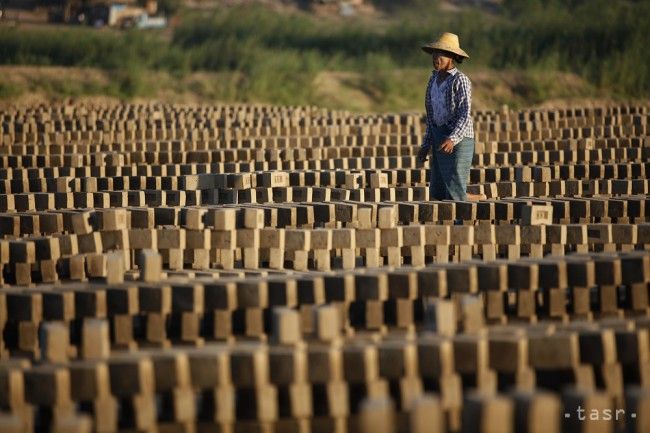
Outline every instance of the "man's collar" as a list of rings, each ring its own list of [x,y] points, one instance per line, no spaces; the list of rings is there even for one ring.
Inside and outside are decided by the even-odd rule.
[[[455,67],[451,69],[445,72],[453,76],[457,74],[459,72],[457,68]],[[434,69],[433,72],[435,74],[441,72]]]

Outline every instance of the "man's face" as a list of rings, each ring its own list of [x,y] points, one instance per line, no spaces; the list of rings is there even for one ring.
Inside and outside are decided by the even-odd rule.
[[[442,51],[434,50],[432,54],[432,62],[434,69],[439,70],[443,69],[447,69],[452,61],[451,57],[448,56],[448,54]]]

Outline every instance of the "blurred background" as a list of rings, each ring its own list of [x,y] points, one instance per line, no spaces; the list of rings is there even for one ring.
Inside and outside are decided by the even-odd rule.
[[[423,92],[431,69],[431,59],[418,48],[444,31],[455,32],[471,58],[460,66],[474,82],[474,108],[494,108],[506,103],[513,107],[644,99],[650,95],[650,0],[266,0],[262,1],[208,0],[0,0],[0,104],[46,102],[68,98],[113,99],[132,101],[155,100],[180,103],[253,102],[291,105],[311,105],[365,112],[394,111],[423,111]]]

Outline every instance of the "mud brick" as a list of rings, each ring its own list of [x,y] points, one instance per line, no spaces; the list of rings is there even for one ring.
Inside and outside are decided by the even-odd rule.
[[[519,263],[508,263],[507,267],[508,269],[508,287],[518,290],[535,290],[538,288],[539,274],[539,266],[535,263],[517,262]]]
[[[389,186],[388,173],[376,172],[374,173],[370,173],[370,181],[369,183],[371,188],[385,188]]]
[[[332,230],[328,229],[317,229],[312,231],[311,232],[311,243],[313,251],[315,265],[318,270],[324,270],[322,271],[330,270],[330,251],[332,248]]]
[[[355,299],[360,301],[373,300],[384,300],[388,299],[388,279],[386,274],[382,272],[378,273],[368,274],[357,274],[354,276],[355,292]]]
[[[314,385],[312,389],[312,393],[314,413],[317,417],[313,419],[312,424],[322,428],[324,426],[320,421],[324,419],[319,416],[327,416],[337,420],[347,416],[350,411],[350,397],[348,387],[344,381],[337,381],[323,384]],[[324,428],[327,429],[334,428],[331,424],[327,423]],[[333,431],[331,430],[323,430],[326,431]]]
[[[646,338],[649,332],[645,329],[637,329],[636,331],[622,330],[616,330],[615,332],[617,353],[617,358],[622,365],[635,364],[644,364],[648,359],[648,342]]]
[[[3,235],[9,235],[19,237],[21,233],[20,232],[20,219],[18,216],[4,215],[0,217],[0,233]]]
[[[237,210],[233,208],[223,208],[219,209],[211,209],[208,211],[208,215],[206,223],[211,226],[218,230],[232,230],[236,228],[237,214]]]
[[[587,239],[589,243],[607,244],[608,243],[612,243],[612,225],[608,224],[588,224],[587,227]]]
[[[307,351],[300,347],[284,346],[277,345],[269,347],[269,358],[270,380],[271,384],[281,387],[282,393],[287,391],[285,387],[297,384],[304,384],[307,379]],[[307,399],[312,398],[309,395]]]
[[[202,313],[204,310],[204,288],[202,284],[171,284],[172,298],[171,302],[172,312],[177,313],[187,312]]]
[[[566,261],[567,269],[568,285],[573,286],[589,288],[595,285],[595,267],[594,262],[578,259],[570,259]]]
[[[252,208],[246,208],[241,211],[243,218],[243,227],[251,229],[260,229],[264,227],[264,212],[262,209]]]
[[[70,338],[68,328],[62,323],[50,322],[48,323],[44,323],[40,331],[39,342],[42,360],[51,363],[66,363],[68,360],[68,354],[70,343]]]
[[[79,251],[79,253],[85,254],[96,253],[103,253],[103,246],[101,234],[98,232],[94,232],[77,236],[77,240]]]
[[[177,226],[179,222],[179,212],[178,208],[172,207],[154,207],[154,222],[155,226]]]
[[[171,312],[172,294],[171,286],[162,285],[160,286],[141,286],[139,289],[139,299],[138,299],[141,311],[145,313],[160,313],[167,314]]]
[[[312,206],[314,210],[314,217],[316,222],[328,223],[335,220],[335,205],[332,203],[316,203],[317,200],[313,200]]]
[[[25,391],[25,398],[26,402],[39,406],[67,406],[71,404],[70,381],[70,376],[67,368],[51,365],[41,365],[30,368],[23,373],[24,377]]]
[[[189,358],[187,353],[176,352],[158,354],[152,358],[154,372],[156,392],[163,392],[186,388],[191,385],[191,375]]]
[[[569,369],[577,366],[580,359],[580,351],[578,335],[574,333],[565,332],[549,335],[531,335],[529,338],[529,358],[531,366],[536,369]]]
[[[0,194],[0,211],[6,212],[9,211],[13,211],[17,210],[15,197],[13,194]]]
[[[561,429],[561,404],[558,398],[554,394],[543,392],[516,391],[510,395],[514,406],[514,431],[525,433],[560,433]]]
[[[365,301],[355,301],[350,304],[349,311],[349,319],[351,325],[361,329],[370,330],[382,330],[385,324],[384,311],[384,305],[383,301],[371,300]]]
[[[522,208],[521,219],[523,225],[534,225],[553,224],[553,207],[549,205],[527,205]]]
[[[427,336],[417,340],[418,356],[418,363],[420,374],[424,379],[438,379],[442,377],[450,375],[454,372],[454,353],[451,339]]]
[[[157,231],[157,238],[158,248],[163,249],[184,249],[186,245],[186,236],[185,229],[165,228],[155,230]]]
[[[126,209],[106,209],[95,212],[93,222],[99,230],[120,230],[128,228],[128,218]]]
[[[257,185],[265,187],[290,187],[289,178],[289,173],[280,171],[271,171],[269,172],[263,172],[257,174]]]
[[[393,299],[399,298],[400,299],[416,299],[418,296],[418,272],[414,270],[407,270],[395,270],[387,273],[388,283],[388,298]]]
[[[158,249],[158,238],[156,230],[152,229],[132,229],[128,231],[128,235],[129,239],[128,243],[130,247],[135,250],[146,249]]]
[[[31,193],[27,193],[23,194],[14,194],[13,196],[15,203],[15,209],[20,212],[31,211],[36,210],[35,195]],[[82,207],[87,207],[85,206],[79,206]]]
[[[478,286],[479,291],[507,291],[508,287],[508,263],[504,262],[492,262],[488,263],[476,263]]]
[[[460,299],[460,320],[462,327],[464,333],[476,333],[483,329],[484,324],[483,305],[482,299],[480,297],[469,295],[462,295]]]
[[[650,281],[650,256],[642,252],[633,252],[621,256],[623,283],[627,284],[629,283],[646,282]]]
[[[515,373],[527,367],[529,362],[528,356],[529,356],[528,340],[520,334],[495,334],[489,336],[489,355],[490,357],[489,366],[497,372],[508,373]]]
[[[11,263],[35,263],[36,259],[35,243],[30,241],[19,241],[9,241],[9,255]]]
[[[293,307],[297,306],[299,301],[298,294],[298,285],[295,279],[291,278],[280,277],[278,278],[269,278],[267,281],[268,288],[269,306],[280,306]],[[324,301],[323,297],[320,299],[308,299],[309,294],[305,293],[305,295],[301,301],[319,301],[317,302],[310,302],[313,303],[320,303]],[[314,295],[318,296],[316,293],[312,293]]]
[[[403,227],[395,227],[391,228],[387,228],[381,229],[381,246],[384,247],[401,248],[403,243]]]
[[[614,416],[606,417],[605,416],[607,410],[612,416],[613,403],[611,398],[604,392],[595,392],[575,387],[565,390],[562,394],[562,399],[564,414],[562,431],[573,432],[610,432],[614,431]],[[591,418],[595,412],[596,418]]]
[[[233,230],[220,231],[214,230],[211,231],[211,247],[222,250],[235,250],[237,243],[237,231],[233,229]]]
[[[455,306],[452,301],[441,299],[424,299],[424,323],[427,329],[434,331],[437,335],[446,336],[451,336],[455,335],[457,322]]]
[[[44,238],[39,238],[33,239],[34,247],[35,259],[40,261],[43,260],[52,260],[56,261],[61,255],[59,239],[57,238],[42,237]]]
[[[567,273],[567,265],[565,261],[556,260],[552,260],[537,261],[538,269],[538,285],[540,288],[547,289],[566,288],[568,284]]]
[[[302,338],[300,330],[300,317],[298,312],[290,308],[282,307],[275,307],[273,310],[273,324],[272,341],[276,344],[295,344],[301,341]]]
[[[217,309],[222,310],[234,310],[237,306],[237,287],[235,282],[206,282],[204,285],[204,307],[206,312]]]
[[[278,399],[277,392],[277,388],[269,385],[261,385],[255,388],[237,388],[236,393],[236,401],[240,403],[236,405],[237,420],[257,420],[261,422],[268,422],[275,421],[278,416],[278,408],[277,403]]]
[[[184,228],[191,230],[203,230],[205,227],[205,221],[207,217],[207,209],[199,208],[182,208],[180,215],[181,223]]]
[[[345,346],[342,348],[343,356],[343,372],[345,379],[348,383],[366,383],[378,379],[378,352],[375,346],[367,344]]]
[[[588,242],[588,234],[586,225],[578,225],[570,224],[566,226],[567,235],[566,236],[566,243],[570,245],[586,245]]]
[[[41,293],[17,292],[6,292],[6,303],[7,319],[10,321],[25,321],[40,322],[43,314],[43,299]]]
[[[469,432],[492,433],[501,432],[508,433],[513,431],[511,420],[513,416],[513,404],[508,398],[491,396],[475,392],[470,394],[465,398],[462,415],[462,432],[469,433]]]
[[[442,298],[446,297],[448,293],[447,276],[445,268],[439,267],[441,268],[426,268],[418,270],[417,274],[418,286],[418,297],[438,297]]]
[[[359,173],[345,173],[345,180],[344,184],[345,188],[352,189],[364,188],[365,184],[363,174]]]
[[[258,347],[243,348],[237,348],[230,353],[231,379],[232,383],[237,387],[245,388],[262,386],[269,383],[269,361],[268,352]]]
[[[423,433],[427,432],[434,433],[439,433],[445,431],[445,420],[444,415],[439,398],[432,394],[425,394],[415,398],[409,408],[408,429],[406,430],[415,433]]]
[[[490,224],[482,224],[474,227],[474,242],[479,245],[483,245],[490,246],[496,244],[496,239],[495,226]],[[493,259],[495,257],[489,257]]]
[[[130,224],[132,228],[147,229],[153,228],[155,223],[155,213],[154,209],[150,208],[129,208],[130,220]]]
[[[377,212],[371,207],[361,207],[357,209],[357,219],[356,221],[358,229],[370,229],[374,227],[376,219],[376,214],[373,218],[373,214]]]
[[[314,337],[321,341],[329,342],[337,340],[340,336],[341,322],[339,311],[334,306],[328,305],[321,305],[314,309]]]
[[[383,206],[378,209],[378,227],[382,229],[395,227],[397,225],[398,215],[397,210],[395,206]]]
[[[83,359],[107,359],[110,355],[110,334],[108,321],[96,319],[85,319],[83,323],[82,336],[82,343],[81,348]]]
[[[360,405],[360,432],[367,433],[373,432],[382,433],[390,433],[395,431],[395,417],[396,417],[394,405],[390,398],[375,397],[377,398],[367,398],[362,401]]]
[[[581,330],[579,334],[580,358],[581,362],[596,365],[612,364],[617,362],[617,349],[615,335],[613,329],[604,329],[602,330]]]
[[[521,243],[520,226],[514,225],[496,225],[495,228],[496,242],[500,245],[520,245]]]
[[[566,225],[545,225],[547,243],[552,244],[567,244],[567,233],[568,233]]]
[[[480,335],[475,335],[461,334],[453,338],[454,362],[455,370],[459,373],[463,374],[472,373],[480,373],[487,370],[489,363],[489,348],[487,339]]]
[[[112,357],[108,360],[111,394],[118,398],[140,395],[149,397],[155,390],[155,377],[153,363],[150,358],[136,355],[124,355],[117,357]]]
[[[87,234],[93,232],[92,224],[93,216],[92,212],[86,211],[70,213],[71,228],[74,234]]]
[[[454,245],[474,245],[474,226],[450,226],[450,243]]]
[[[78,401],[91,401],[108,397],[110,394],[109,369],[105,363],[94,361],[79,361],[69,365],[71,381],[71,395],[73,400]]]
[[[287,251],[308,251],[311,247],[311,232],[307,230],[295,229],[285,229],[285,247]]]
[[[379,364],[379,375],[383,378],[390,380],[397,380],[408,377],[412,378],[418,376],[417,360],[418,358],[417,346],[412,342],[392,341],[385,341],[380,344],[378,348]]]
[[[138,256],[138,266],[140,270],[140,280],[146,282],[155,282],[160,281],[162,272],[162,257],[157,251],[144,249]]]
[[[63,215],[56,213],[39,213],[39,225],[42,233],[46,234],[50,234],[59,233],[64,231],[63,226]],[[54,209],[54,206],[50,207]]]
[[[224,387],[230,384],[230,360],[228,351],[224,350],[212,351],[199,350],[187,352],[189,364],[191,385],[197,389],[208,389],[218,387]]]
[[[627,431],[630,432],[638,433],[650,430],[650,420],[648,415],[648,411],[650,408],[650,394],[647,389],[639,387],[633,386],[626,389],[625,394],[626,421]]]
[[[268,282],[263,280],[242,280],[237,282],[237,304],[239,308],[267,308],[269,301],[268,286]]]
[[[380,243],[381,229],[357,229],[355,238],[356,242],[356,246],[359,248],[364,248],[368,249],[380,247]],[[316,231],[312,232],[313,235]]]
[[[313,415],[312,391],[311,386],[305,383],[295,383],[278,389],[278,406],[280,419],[275,423],[276,429],[283,429],[283,431],[299,431],[302,429],[308,429],[310,424],[307,420]]]
[[[102,278],[106,277],[107,273],[107,255],[100,253],[96,253],[92,254],[86,254],[86,272],[89,277],[98,278]]]
[[[77,318],[101,318],[106,317],[106,312],[107,308],[106,301],[106,294],[105,290],[99,289],[83,289],[79,290],[75,290],[75,314]]]
[[[4,293],[0,293],[0,328],[1,330],[4,326],[7,320],[8,315],[7,312],[7,307],[6,294]]]
[[[106,254],[107,261],[106,264],[106,268],[107,272],[106,277],[106,284],[119,284],[124,281],[125,263],[125,256],[124,252],[120,251],[112,252]]]
[[[447,287],[450,293],[458,292],[465,293],[476,293],[478,290],[478,274],[476,266],[470,265],[450,265],[445,267],[447,283]]]

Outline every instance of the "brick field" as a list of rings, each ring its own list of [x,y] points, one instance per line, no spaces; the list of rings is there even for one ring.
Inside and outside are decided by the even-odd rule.
[[[28,106],[0,113],[0,433],[222,432],[479,433],[650,432],[650,112],[647,106],[576,107],[562,110],[482,111],[474,113],[477,145],[468,191],[488,198],[477,202],[429,201],[427,167],[415,158],[424,133],[424,118],[414,114],[359,115],[310,107],[137,105],[79,105]]]

